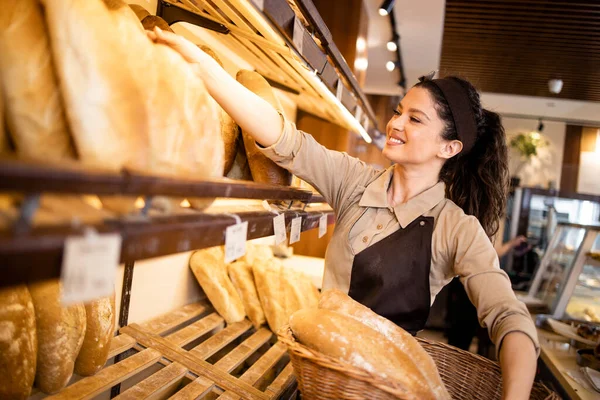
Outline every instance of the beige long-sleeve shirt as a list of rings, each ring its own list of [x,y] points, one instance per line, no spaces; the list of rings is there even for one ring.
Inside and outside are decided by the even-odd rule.
[[[464,213],[462,209],[445,197],[445,184],[440,182],[405,203],[392,207],[388,204],[387,195],[393,172],[393,167],[380,171],[344,153],[330,150],[317,143],[313,137],[297,129],[293,123],[285,121],[283,131],[278,141],[272,146],[262,149],[263,153],[279,165],[311,184],[318,190],[335,211],[336,226],[326,253],[323,288],[337,288],[348,293],[354,256],[363,250],[409,224],[420,216],[434,217],[430,277],[430,291],[432,304],[439,291],[455,277],[459,276],[470,299],[476,307],[480,323],[488,329],[491,338],[499,351],[503,339],[508,333],[516,331],[523,332],[531,338],[539,355],[539,346],[535,326],[525,305],[516,299],[508,277],[500,268],[497,253],[477,219]]]

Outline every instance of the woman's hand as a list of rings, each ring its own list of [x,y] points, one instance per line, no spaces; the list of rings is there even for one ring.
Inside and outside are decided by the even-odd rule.
[[[179,53],[186,61],[192,64],[197,64],[202,63],[211,58],[196,45],[183,37],[171,32],[161,30],[159,27],[155,27],[153,31],[146,31],[149,38],[154,42],[158,44],[163,44],[168,46]]]

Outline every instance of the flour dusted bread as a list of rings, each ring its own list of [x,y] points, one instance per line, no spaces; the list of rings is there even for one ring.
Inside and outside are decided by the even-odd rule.
[[[307,277],[288,268],[283,267],[280,261],[273,259],[262,261],[261,259],[253,264],[253,273],[257,292],[269,326],[272,331],[276,332],[283,326],[287,324],[291,315],[298,310],[309,307],[316,308],[318,303],[318,292]]]
[[[50,394],[58,392],[67,385],[73,373],[75,361],[83,343],[86,329],[86,317],[84,305],[80,304],[65,307],[61,306],[61,284],[55,280],[31,284],[29,288],[35,310],[36,325],[38,340],[37,368],[35,382],[37,387],[44,393]]]
[[[232,263],[228,267],[229,276],[241,299],[246,313],[250,320],[257,329],[261,326],[266,323],[266,318],[260,302],[256,288],[251,265],[243,261],[237,261]]]
[[[341,291],[336,289],[331,289],[322,292],[319,301],[319,308],[334,311],[351,317],[382,334],[402,352],[408,355],[414,364],[424,377],[427,383],[435,395],[435,399],[450,399],[450,396],[446,390],[433,359],[427,353],[412,335],[392,322],[378,315],[368,308],[357,302]]]
[[[25,284],[13,287],[0,289],[0,399],[20,400],[28,398],[35,378],[37,349],[37,338],[34,308],[30,294]]]
[[[194,275],[205,293],[215,309],[228,323],[240,322],[246,317],[244,306],[240,297],[227,274],[227,267],[224,260],[225,257],[223,247],[218,246],[197,251],[193,253],[190,259],[190,267]]]
[[[242,131],[243,140],[253,180],[257,182],[289,186],[291,183],[292,175],[286,170],[278,166],[272,161],[262,154],[256,146],[255,140],[247,133]],[[236,74],[236,79],[247,88],[265,100],[281,113],[283,108],[275,96],[272,89],[266,80],[259,74],[253,71],[247,70],[241,70]]]
[[[114,296],[106,297],[91,302],[85,305],[86,319],[86,330],[84,340],[80,351],[75,362],[74,370],[78,375],[85,376],[93,375],[99,371],[106,363],[112,337],[113,337],[115,314],[115,300]]]
[[[424,400],[429,399],[437,399],[434,393],[428,386],[421,372],[415,365],[408,354],[401,351],[389,340],[385,336],[353,318],[334,311],[322,309],[304,309],[293,314],[290,319],[290,327],[296,339],[305,346],[339,360],[346,362],[371,373],[398,383],[405,391],[404,399]]]
[[[55,161],[74,157],[61,96],[54,69],[48,36],[39,0],[1,0],[2,10],[0,14],[0,83],[5,101],[6,121],[18,154],[24,157],[44,161]]]

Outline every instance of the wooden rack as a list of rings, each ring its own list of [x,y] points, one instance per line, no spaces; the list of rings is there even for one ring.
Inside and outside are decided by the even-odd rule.
[[[254,329],[248,320],[225,326],[224,320],[205,302],[191,304],[142,324],[132,324],[120,329],[120,334],[112,339],[109,359],[116,357],[114,364],[106,367],[95,375],[74,382],[57,394],[47,398],[52,400],[73,399],[89,399],[108,391],[115,385],[122,384],[122,392],[115,398],[122,399],[168,398],[173,400],[190,399],[236,399],[263,400],[291,398],[297,387],[285,346],[278,342],[272,332],[265,328]],[[146,378],[130,387],[125,387],[126,380],[137,375]]]

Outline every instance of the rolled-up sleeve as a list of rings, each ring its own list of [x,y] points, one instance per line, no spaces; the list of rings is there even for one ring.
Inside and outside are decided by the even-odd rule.
[[[455,249],[454,262],[454,271],[460,278],[471,301],[476,306],[479,322],[483,327],[487,327],[490,337],[495,344],[497,358],[503,342],[506,335],[512,332],[522,332],[532,340],[538,356],[540,351],[536,328],[526,306],[516,298],[507,274],[499,266],[499,260],[494,248],[477,219],[473,216],[461,215],[455,222],[451,245]]]
[[[359,160],[344,153],[328,149],[320,144],[310,135],[296,128],[295,124],[284,119],[284,125],[283,130],[277,142],[270,146],[263,148],[258,146],[262,153],[280,166],[288,170],[314,187],[325,199],[337,213],[356,186],[369,179],[376,171],[371,167]]]

